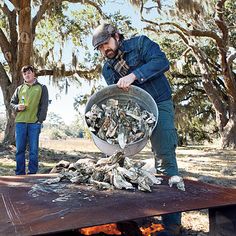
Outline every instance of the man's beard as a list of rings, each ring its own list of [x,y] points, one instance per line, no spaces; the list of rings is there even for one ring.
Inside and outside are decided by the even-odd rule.
[[[109,58],[107,59],[111,59],[115,58],[118,52],[118,49],[119,45],[116,39],[115,41],[115,45],[114,49],[110,48],[108,48],[105,52],[105,57]]]
[[[118,49],[115,50],[111,49],[107,49],[105,52],[105,56],[109,59],[113,59],[117,54],[118,53]]]

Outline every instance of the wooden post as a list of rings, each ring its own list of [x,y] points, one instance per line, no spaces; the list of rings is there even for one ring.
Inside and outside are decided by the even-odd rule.
[[[236,205],[231,206],[222,207],[214,208],[210,208],[209,211],[209,221],[210,225],[209,230],[209,236],[231,236],[236,235]]]

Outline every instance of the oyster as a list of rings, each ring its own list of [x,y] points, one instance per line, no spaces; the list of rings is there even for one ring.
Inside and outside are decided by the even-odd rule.
[[[138,189],[142,191],[147,191],[151,192],[151,187],[150,189],[148,178],[145,176],[142,176],[138,177],[137,184],[138,182]]]
[[[59,175],[58,177],[51,179],[44,180],[46,181],[43,183],[52,184],[57,183],[61,181],[61,177]]]
[[[152,130],[155,125],[156,119],[154,115],[146,110],[142,110],[140,106],[136,102],[129,100],[125,102],[121,102],[118,100],[112,99],[108,99],[105,104],[101,104],[101,108],[95,104],[91,107],[90,111],[86,112],[85,116],[86,122],[91,132],[92,132],[100,138],[105,141],[111,144],[119,144],[122,149],[124,149],[126,145],[131,144],[141,139],[146,136],[149,137],[151,136]]]
[[[67,168],[69,167],[70,163],[71,162],[67,161],[61,160],[60,162],[56,164],[56,166],[52,169],[50,173],[59,173],[62,169]]]
[[[155,184],[161,184],[161,181],[164,179],[160,178],[154,177],[156,176],[152,173],[148,171],[143,169],[139,169],[138,172],[140,175],[146,177],[148,182],[149,182],[150,187],[151,186]]]
[[[116,169],[113,169],[112,172],[112,182],[117,189],[123,189],[121,188],[130,189],[134,189],[133,185],[127,181],[126,180],[122,174]]]
[[[173,187],[171,186],[176,185],[176,187],[180,190],[185,191],[185,187],[184,182],[182,177],[176,175],[176,176],[169,177],[171,178],[168,180],[168,182],[170,187]]]
[[[119,152],[114,153],[114,154],[107,158],[101,158],[101,159],[97,161],[96,166],[110,164],[108,165],[113,165],[113,164],[121,162],[123,163],[124,157],[124,156],[123,152],[117,151]]]
[[[97,161],[92,157],[80,159],[74,163],[68,163],[67,168],[63,168],[56,178],[45,181],[45,183],[50,184],[56,183],[60,181],[66,180],[70,180],[70,182],[78,184],[91,184],[95,187],[101,190],[109,189],[111,190],[115,188],[120,189],[133,189],[137,188],[142,191],[147,191],[151,192],[151,187],[155,184],[161,184],[161,178],[156,178],[154,174],[142,168],[146,164],[143,162],[134,161],[124,156],[123,152],[119,151],[106,158],[102,158]]]
[[[131,169],[129,169],[129,170],[123,167],[118,167],[117,169],[122,175],[123,176],[128,179],[133,183],[136,183],[136,181],[138,177],[138,176],[137,172],[136,172]]]
[[[112,185],[106,182],[98,181],[91,179],[90,178],[90,183],[94,185],[97,189],[105,190],[108,189],[112,189],[113,188]]]

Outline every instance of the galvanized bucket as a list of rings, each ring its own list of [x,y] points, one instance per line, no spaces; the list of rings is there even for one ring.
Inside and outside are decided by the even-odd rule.
[[[136,86],[131,86],[129,91],[125,91],[117,87],[117,85],[111,85],[104,88],[91,96],[86,105],[85,113],[89,111],[94,103],[101,107],[101,104],[105,104],[108,99],[114,99],[119,100],[119,103],[123,103],[129,100],[133,100],[138,103],[142,110],[146,110],[151,113],[153,113],[156,118],[156,122],[154,126],[152,132],[157,124],[158,116],[158,109],[156,104],[154,100],[149,93],[142,89]],[[93,140],[96,146],[104,153],[108,155],[112,155],[117,151],[123,151],[125,156],[131,156],[136,154],[142,150],[146,145],[148,141],[148,137],[145,137],[131,144],[129,144],[123,149],[117,144],[110,144],[105,141],[101,139],[92,132],[91,132]]]

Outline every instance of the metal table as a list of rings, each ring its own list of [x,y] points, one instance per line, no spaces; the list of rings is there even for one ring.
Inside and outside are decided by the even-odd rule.
[[[162,185],[155,185],[151,193],[142,192],[137,190],[133,191],[124,190],[102,191],[95,190],[92,186],[77,185],[66,182],[61,182],[57,184],[48,185],[44,183],[45,179],[56,177],[55,173],[46,175],[10,176],[0,177],[0,235],[34,235],[68,231],[69,230],[92,226],[131,220],[145,217],[162,215],[170,213],[205,209],[209,209],[210,231],[210,235],[225,235],[230,236],[235,235],[236,217],[236,189],[226,188],[185,179],[185,183],[186,191],[180,191],[174,187],[170,188],[165,181]]]

